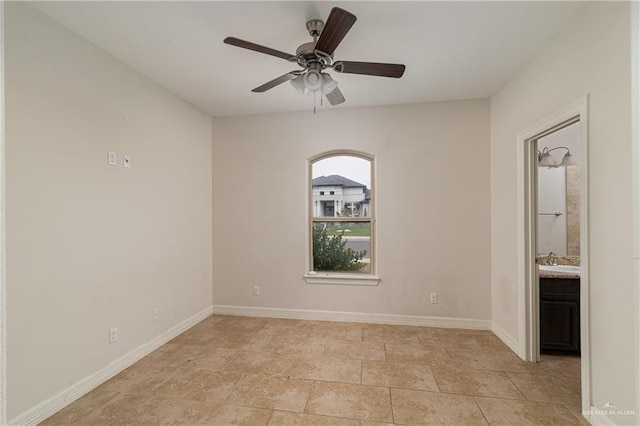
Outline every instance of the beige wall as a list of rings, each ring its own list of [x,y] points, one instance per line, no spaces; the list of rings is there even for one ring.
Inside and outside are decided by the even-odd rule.
[[[593,406],[602,407],[607,401],[621,409],[632,409],[638,413],[636,381],[640,373],[636,364],[637,342],[632,336],[637,335],[637,324],[633,321],[635,284],[632,280],[632,175],[630,43],[629,3],[589,2],[557,39],[537,56],[491,99],[491,206],[492,240],[492,320],[519,341],[516,289],[517,239],[516,230],[516,134],[585,95],[590,94],[590,188],[591,254],[591,347]]]
[[[490,251],[489,204],[489,101],[468,101],[404,106],[332,110],[328,107],[313,115],[311,99],[307,112],[230,118],[216,118],[213,123],[214,239],[214,305],[332,311],[490,320],[489,256]],[[306,284],[302,277],[306,269],[307,189],[307,158],[333,149],[352,149],[376,155],[378,273],[382,280],[378,287],[368,287]],[[439,292],[439,304],[429,304],[429,292]],[[253,285],[261,286],[261,296],[252,296]]]
[[[5,3],[6,27],[6,163],[8,415],[10,419],[96,371],[211,305],[211,120],[103,52],[22,3]],[[118,152],[118,167],[107,166],[107,150]],[[119,341],[108,344],[108,329],[115,326],[119,328]],[[122,153],[132,155],[132,169],[122,168]],[[160,320],[152,322],[153,308],[160,308]]]

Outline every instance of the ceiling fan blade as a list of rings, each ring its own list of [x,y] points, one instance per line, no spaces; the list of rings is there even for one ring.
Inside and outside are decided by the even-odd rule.
[[[337,86],[335,89],[328,94],[326,96],[327,99],[332,106],[335,105],[345,102],[345,98]]]
[[[234,46],[250,50],[281,58],[287,60],[291,60],[295,61],[296,59],[295,55],[291,55],[291,54],[260,45],[233,37],[228,37],[224,39],[224,43]]]
[[[405,70],[405,65],[401,64],[378,63],[346,61],[336,61],[333,67],[335,71],[342,73],[359,74],[397,78],[401,78]]]
[[[347,11],[337,7],[333,7],[331,11],[326,23],[317,42],[315,49],[323,52],[332,56],[335,50],[357,19],[355,15]]]
[[[253,89],[252,92],[261,93],[266,91],[274,87],[292,79],[298,76],[299,73],[290,72],[285,74],[270,81],[260,86]]]

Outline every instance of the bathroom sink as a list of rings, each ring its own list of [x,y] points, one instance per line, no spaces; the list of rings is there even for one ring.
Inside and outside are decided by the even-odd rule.
[[[558,273],[563,273],[580,274],[580,266],[562,265],[539,265],[539,270],[544,271]]]

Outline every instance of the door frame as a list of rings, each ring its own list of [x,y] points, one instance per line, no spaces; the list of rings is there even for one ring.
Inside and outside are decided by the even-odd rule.
[[[581,237],[580,246],[581,277],[580,288],[580,323],[582,407],[583,411],[589,410],[591,399],[590,336],[590,290],[590,270],[589,265],[590,251],[589,200],[589,96],[586,95],[543,119],[517,135],[517,165],[518,217],[517,222],[518,255],[517,274],[518,306],[519,354],[525,361],[538,362],[540,357],[539,332],[539,320],[538,273],[535,261],[537,248],[537,139],[575,122],[580,121],[580,144],[582,152],[582,160],[580,178],[580,233]]]

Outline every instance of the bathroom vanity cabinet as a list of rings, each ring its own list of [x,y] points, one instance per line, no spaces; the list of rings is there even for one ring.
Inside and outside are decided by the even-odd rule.
[[[580,278],[545,278],[541,277],[539,282],[540,296],[540,351],[563,351],[574,353],[580,353]]]

